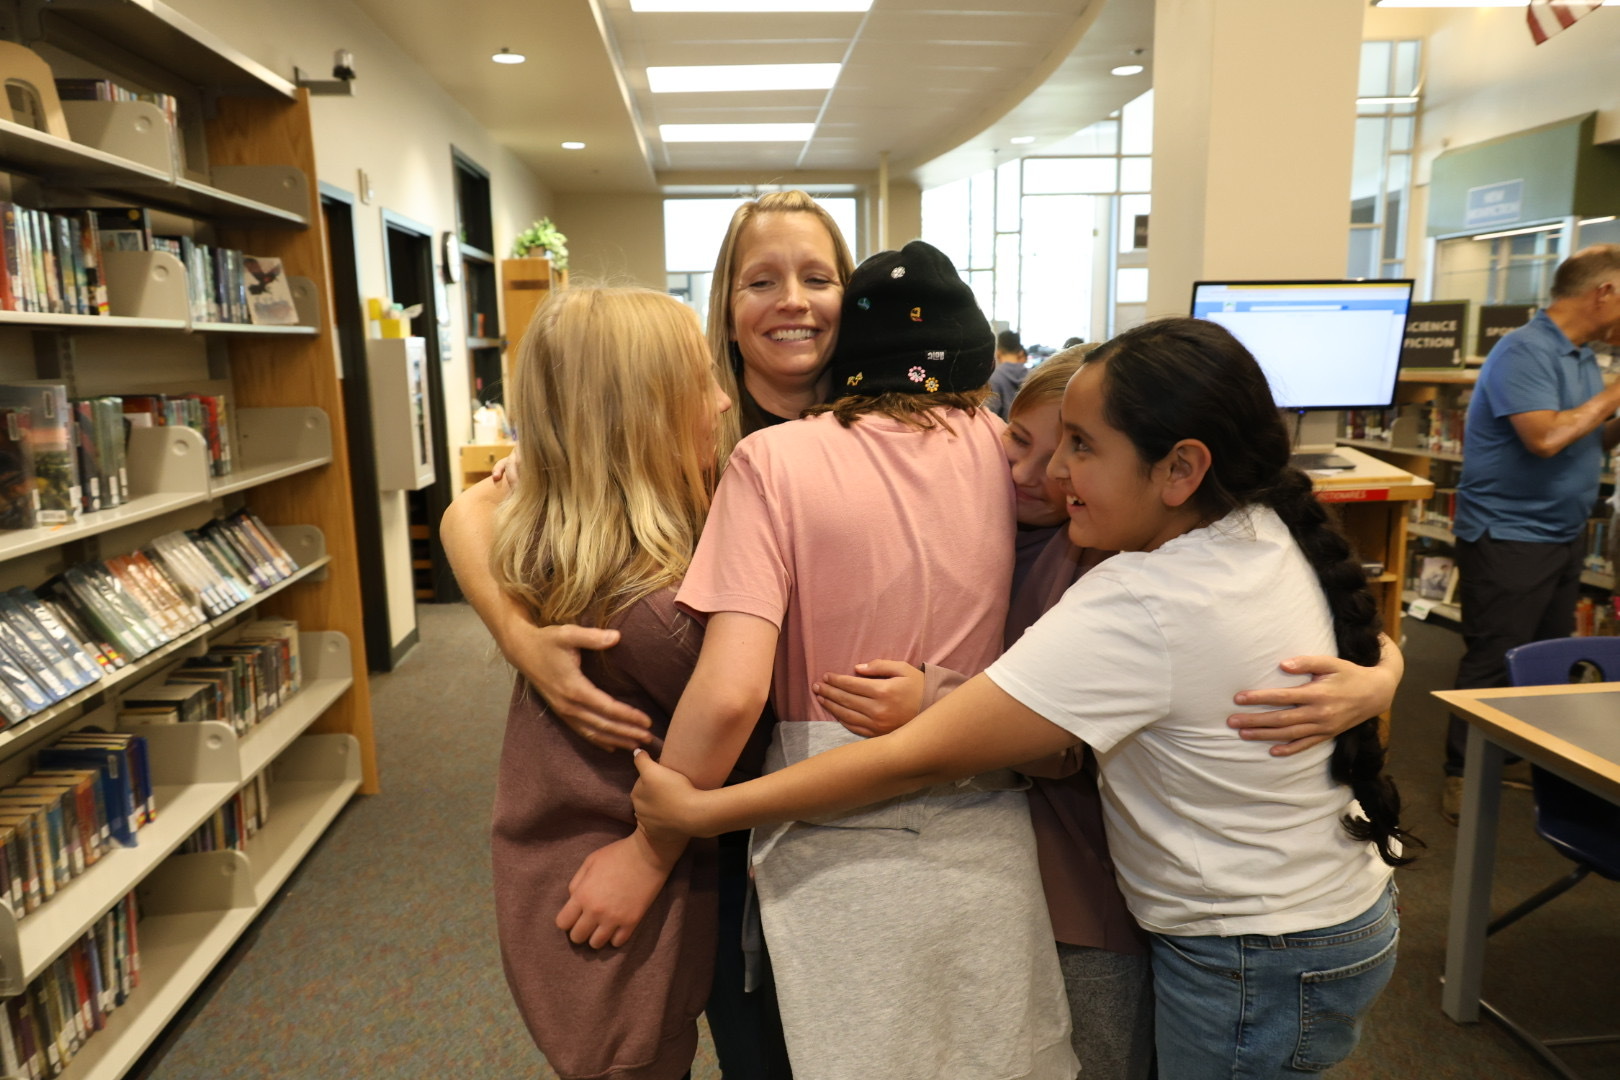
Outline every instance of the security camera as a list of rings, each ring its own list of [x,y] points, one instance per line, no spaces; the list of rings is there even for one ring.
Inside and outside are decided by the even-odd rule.
[[[333,78],[346,81],[352,80],[356,77],[353,66],[353,55],[351,50],[339,48],[334,53]]]

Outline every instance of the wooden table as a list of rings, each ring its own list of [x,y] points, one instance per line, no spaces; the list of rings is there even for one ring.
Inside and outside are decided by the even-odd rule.
[[[1337,508],[1341,525],[1360,560],[1382,563],[1383,573],[1368,578],[1368,583],[1377,598],[1385,632],[1399,642],[1402,611],[1402,589],[1407,563],[1407,513],[1410,502],[1429,498],[1434,492],[1434,483],[1357,449],[1341,446],[1334,452],[1356,464],[1354,469],[1310,473],[1317,498]]]
[[[1620,682],[1554,686],[1438,691],[1432,693],[1470,722],[1465,764],[1465,783],[1451,901],[1442,1005],[1444,1012],[1457,1022],[1478,1022],[1486,932],[1488,922],[1504,757],[1512,753],[1620,805]]]

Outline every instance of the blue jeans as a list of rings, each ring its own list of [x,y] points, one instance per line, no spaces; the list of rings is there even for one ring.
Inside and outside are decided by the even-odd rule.
[[[1229,937],[1151,935],[1159,1075],[1169,1080],[1256,1080],[1324,1072],[1348,1057],[1358,1041],[1361,1022],[1393,974],[1398,936],[1394,883],[1367,912],[1333,927],[1280,936],[1244,935]]]

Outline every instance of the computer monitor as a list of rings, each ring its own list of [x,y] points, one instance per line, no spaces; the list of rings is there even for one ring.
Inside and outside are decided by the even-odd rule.
[[[1192,316],[1221,323],[1251,351],[1266,374],[1278,408],[1290,410],[1334,410],[1356,408],[1387,408],[1392,405],[1414,281],[1402,280],[1235,281],[1199,281],[1193,287]]]

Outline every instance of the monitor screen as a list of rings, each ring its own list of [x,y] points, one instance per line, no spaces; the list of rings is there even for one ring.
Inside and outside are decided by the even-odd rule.
[[[1266,374],[1278,407],[1292,410],[1384,408],[1392,405],[1413,284],[1411,280],[1365,281],[1198,282],[1194,284],[1192,315],[1222,324],[1250,350]]]

